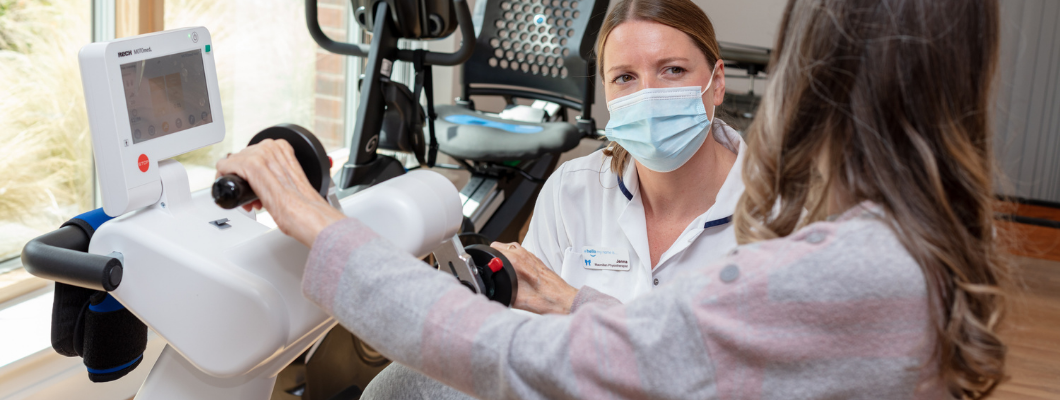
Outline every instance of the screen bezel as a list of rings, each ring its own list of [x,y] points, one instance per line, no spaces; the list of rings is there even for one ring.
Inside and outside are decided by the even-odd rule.
[[[111,101],[115,118],[116,135],[123,169],[127,169],[126,179],[128,188],[157,181],[157,163],[222,141],[225,133],[224,122],[211,37],[207,29],[188,28],[179,30],[161,32],[110,43],[105,54]],[[213,122],[149,140],[134,143],[121,72],[121,65],[185,52],[197,49],[202,51],[209,103]],[[148,172],[137,170],[138,160],[145,155],[150,164]],[[150,52],[135,52],[135,50],[149,48]],[[211,52],[204,51],[207,45],[211,46]],[[123,56],[118,55],[128,51],[133,53]],[[190,35],[195,35],[197,40],[192,40]]]

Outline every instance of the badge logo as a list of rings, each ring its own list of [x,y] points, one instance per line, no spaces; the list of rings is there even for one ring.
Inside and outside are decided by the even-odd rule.
[[[630,270],[630,258],[626,249],[618,248],[607,248],[590,246],[586,246],[582,248],[582,259],[586,269],[617,271],[626,271]]]

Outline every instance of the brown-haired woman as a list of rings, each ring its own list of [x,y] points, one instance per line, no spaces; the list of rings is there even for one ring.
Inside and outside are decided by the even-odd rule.
[[[219,171],[244,175],[283,230],[313,248],[302,284],[307,295],[381,353],[460,391],[481,398],[983,398],[1003,378],[1005,349],[994,331],[1001,316],[1006,269],[995,244],[992,207],[992,138],[988,121],[988,103],[997,54],[998,10],[997,0],[789,0],[776,48],[769,87],[749,138],[744,177],[748,187],[736,216],[742,245],[715,268],[707,266],[625,305],[586,287],[577,293],[570,315],[522,316],[472,294],[445,274],[424,272],[421,261],[405,256],[358,221],[345,218],[319,198],[298,171],[289,147],[271,141],[219,162]],[[529,262],[524,249],[504,250],[516,263]],[[409,390],[423,389],[423,380],[410,382]]]

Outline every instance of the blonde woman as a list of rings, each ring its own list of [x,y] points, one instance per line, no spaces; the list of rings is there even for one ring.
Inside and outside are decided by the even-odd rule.
[[[759,115],[750,130],[743,178],[747,188],[735,212],[737,236],[743,244],[720,262],[703,267],[624,305],[586,286],[577,292],[568,315],[523,316],[471,293],[445,274],[424,271],[421,261],[404,255],[357,220],[349,219],[323,202],[299,173],[288,146],[270,141],[218,163],[220,172],[245,176],[283,230],[312,248],[303,280],[304,293],[366,342],[390,358],[466,394],[480,398],[642,398],[665,399],[748,398],[984,398],[1004,376],[1005,347],[994,331],[1001,317],[1006,267],[998,252],[994,231],[991,133],[988,112],[997,54],[998,10],[997,0],[789,0],[773,56],[771,78]],[[499,246],[519,268],[549,271],[524,250]],[[429,379],[409,381],[402,396],[435,396]],[[539,295],[520,287],[519,297]]]
[[[605,131],[612,143],[604,150],[565,163],[552,174],[539,195],[523,246],[563,279],[565,284],[538,288],[558,298],[550,304],[570,304],[578,288],[587,286],[627,303],[674,279],[686,271],[720,259],[737,245],[732,217],[744,188],[740,173],[746,146],[740,135],[717,117],[715,110],[724,101],[725,71],[711,21],[691,0],[618,1],[604,20],[597,41],[599,72],[611,117]],[[542,304],[516,301],[514,307],[540,313],[568,313],[566,308],[538,308]]]

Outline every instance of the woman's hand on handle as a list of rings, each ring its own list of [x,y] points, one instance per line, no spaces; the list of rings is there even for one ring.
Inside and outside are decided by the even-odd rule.
[[[504,243],[494,242],[490,246],[500,251],[512,264],[516,271],[518,279],[518,292],[512,307],[540,314],[569,314],[570,309],[578,290],[570,286],[558,275],[542,263],[540,259],[516,243]]]
[[[322,230],[331,224],[345,218],[344,214],[334,208],[312,188],[294,154],[293,148],[286,141],[267,139],[217,162],[217,175],[234,174],[246,180],[257,195],[259,199],[246,207],[256,209],[264,207],[270,214],[281,231],[309,247],[311,247],[317,236]]]

